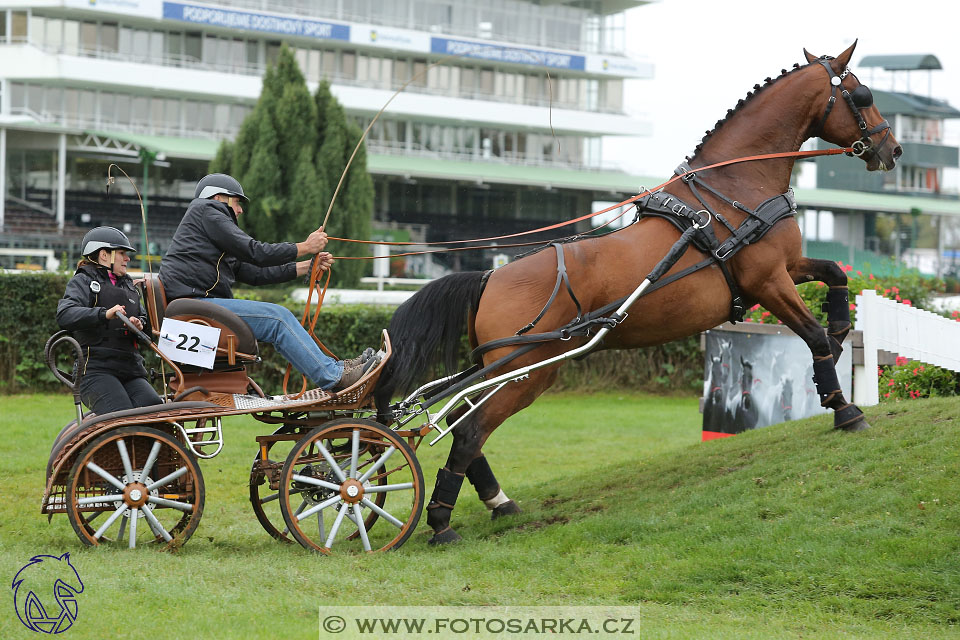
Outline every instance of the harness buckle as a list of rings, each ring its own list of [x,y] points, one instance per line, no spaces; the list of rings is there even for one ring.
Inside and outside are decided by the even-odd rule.
[[[681,174],[680,178],[682,182],[687,183],[693,180],[696,176],[696,171],[689,171]]]
[[[735,247],[735,243],[725,243],[716,249],[714,254],[718,260],[725,261],[732,253]]]
[[[702,209],[696,212],[700,217],[700,221],[694,221],[692,217],[690,218],[693,222],[693,227],[697,229],[701,229],[708,226],[711,222],[712,218],[712,214],[706,209]],[[706,218],[704,221],[704,217]]]

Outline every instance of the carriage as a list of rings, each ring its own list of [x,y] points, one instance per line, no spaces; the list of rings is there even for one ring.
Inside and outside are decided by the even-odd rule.
[[[297,541],[305,547],[328,553],[333,549],[384,550],[400,546],[415,529],[424,505],[424,479],[414,452],[426,431],[390,429],[371,419],[370,391],[393,352],[387,331],[383,331],[381,363],[352,386],[334,393],[316,389],[280,396],[267,396],[248,374],[248,366],[257,360],[258,346],[247,324],[228,310],[200,300],[176,300],[167,305],[160,280],[148,277],[142,286],[152,333],[158,339],[163,318],[171,318],[221,329],[212,371],[172,361],[151,343],[172,373],[167,403],[100,415],[82,414],[77,394],[78,372],[58,368],[57,352],[72,347],[78,357],[79,346],[67,332],[58,332],[47,342],[45,357],[55,376],[73,390],[79,417],[64,427],[55,439],[47,466],[42,512],[49,516],[64,512],[81,541],[92,546],[114,541],[134,547],[145,542],[175,549],[186,542],[197,528],[205,507],[205,485],[199,462],[217,456],[224,446],[223,419],[246,413],[265,425],[265,433],[259,436],[249,478],[250,501],[258,521],[277,540]],[[129,325],[144,341],[150,338]]]
[[[204,485],[196,459],[213,457],[223,446],[221,418],[246,413],[276,429],[260,437],[250,476],[250,498],[258,520],[271,535],[326,553],[352,546],[368,551],[396,548],[410,536],[424,507],[424,479],[414,451],[431,431],[438,431],[431,445],[452,431],[451,449],[426,508],[434,545],[459,540],[449,521],[465,477],[495,517],[519,510],[501,489],[481,450],[486,440],[505,419],[530,404],[553,383],[561,362],[599,350],[648,346],[678,339],[738,318],[754,303],[760,303],[803,339],[813,355],[814,380],[822,406],[834,409],[834,428],[855,432],[868,427],[860,409],[845,399],[834,367],[851,324],[846,274],[834,262],[803,257],[790,176],[797,158],[840,153],[858,157],[869,171],[892,169],[903,151],[866,88],[848,69],[856,42],[836,57],[805,54],[807,62],[757,85],[706,136],[668,182],[620,204],[637,203],[635,223],[605,235],[572,238],[494,271],[453,274],[429,283],[397,310],[383,336],[383,361],[354,386],[334,394],[317,390],[267,397],[246,373],[246,365],[256,358],[256,345],[244,323],[201,301],[176,300],[167,305],[156,282],[147,279],[145,296],[152,326],[165,316],[222,328],[213,372],[176,367],[171,403],[97,417],[80,415],[58,435],[48,466],[42,513],[67,513],[80,539],[89,544],[101,544],[116,525],[118,537],[178,546],[195,530],[204,506]],[[796,285],[816,281],[828,284],[826,332],[797,293]],[[474,347],[472,367],[422,384],[436,362],[452,372],[464,333]],[[800,144],[814,135],[840,148],[800,152]],[[49,353],[72,338],[58,334],[47,344]],[[75,387],[76,377],[51,366],[58,378]]]

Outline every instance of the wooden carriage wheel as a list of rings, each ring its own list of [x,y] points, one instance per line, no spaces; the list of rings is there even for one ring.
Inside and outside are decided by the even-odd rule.
[[[126,541],[130,548],[147,543],[156,543],[164,549],[178,548],[186,542],[198,526],[204,507],[204,482],[195,456],[172,435],[151,427],[130,426],[117,428],[95,439],[83,449],[72,469],[67,484],[67,511],[70,522],[81,541],[89,545]]]
[[[418,523],[424,504],[424,483],[422,471],[412,448],[394,432],[371,420],[346,418],[332,421],[311,431],[294,446],[283,465],[279,490],[281,512],[290,534],[304,547],[325,553],[357,551],[382,551],[399,547],[409,538]],[[382,523],[374,529],[368,526],[374,513]]]
[[[250,502],[258,521],[266,532],[279,541],[291,543],[296,541],[289,535],[289,529],[285,526],[279,501],[280,495],[276,479],[270,477],[275,473],[278,478],[284,462],[292,446],[311,428],[293,424],[287,424],[278,428],[271,436],[291,434],[297,436],[287,440],[267,440],[260,445],[266,449],[266,461],[263,460],[263,451],[259,450],[254,458],[251,469],[249,488]],[[365,527],[369,530],[380,516],[371,510],[365,521]],[[373,501],[381,508],[386,500],[386,493],[377,493]],[[347,538],[352,539],[360,534],[356,531]],[[386,484],[386,477],[380,477],[380,484]]]

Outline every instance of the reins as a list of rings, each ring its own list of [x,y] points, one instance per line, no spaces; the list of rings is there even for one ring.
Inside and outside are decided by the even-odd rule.
[[[351,239],[329,236],[329,239],[345,242],[364,244],[378,244],[392,246],[421,246],[425,244],[440,246],[495,241],[540,233],[568,226],[606,213],[623,206],[628,205],[679,180],[687,178],[700,172],[734,164],[752,161],[785,158],[801,158],[844,154],[852,152],[852,147],[830,149],[772,153],[748,156],[727,160],[694,169],[691,172],[675,176],[655,187],[643,190],[635,196],[595,212],[566,221],[526,231],[496,236],[463,240],[442,241],[429,243],[362,240]],[[518,245],[497,245],[448,249],[429,250],[382,256],[337,257],[337,259],[358,259],[367,260],[450,251],[480,249],[509,246],[526,246],[530,244],[544,244],[543,241]]]

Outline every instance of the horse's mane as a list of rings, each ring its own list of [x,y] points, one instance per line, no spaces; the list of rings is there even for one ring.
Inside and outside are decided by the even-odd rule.
[[[726,122],[743,109],[746,104],[747,104],[760,93],[784,77],[794,73],[809,66],[814,63],[802,65],[796,62],[790,70],[782,69],[781,73],[778,77],[774,78],[769,77],[765,78],[763,85],[755,84],[752,91],[747,93],[746,97],[738,101],[735,107],[727,110],[726,114],[723,119],[718,120],[712,129],[707,131],[695,149],[692,155],[686,157],[687,162],[691,162],[700,152],[705,144]],[[819,59],[830,59],[830,56],[824,56]]]

